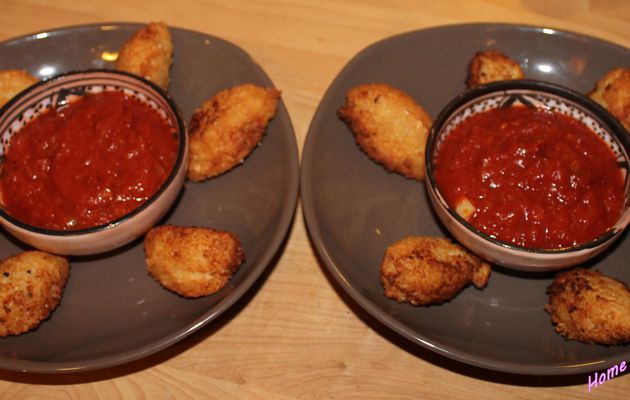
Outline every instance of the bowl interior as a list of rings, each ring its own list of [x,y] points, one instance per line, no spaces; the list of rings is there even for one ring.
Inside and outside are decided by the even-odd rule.
[[[630,221],[630,177],[628,173],[630,156],[630,139],[619,122],[600,106],[588,98],[569,89],[543,82],[522,80],[487,84],[461,94],[444,108],[433,125],[427,144],[426,158],[427,178],[435,193],[437,200],[447,211],[450,216],[478,235],[502,247],[538,253],[559,253],[595,247],[623,231]],[[618,166],[623,176],[625,192],[624,211],[616,224],[607,232],[589,242],[576,246],[560,249],[543,249],[519,246],[497,240],[481,231],[461,217],[454,209],[450,207],[441,193],[434,176],[434,160],[446,138],[455,128],[474,115],[493,109],[511,107],[517,105],[550,111],[566,115],[581,122],[598,135],[611,150],[616,158]]]
[[[148,105],[161,115],[171,128],[177,132],[179,145],[178,152],[172,171],[156,193],[146,202],[126,215],[107,224],[79,230],[59,231],[31,226],[11,216],[1,204],[2,200],[0,195],[0,217],[22,228],[40,233],[63,235],[76,235],[101,230],[120,223],[147,207],[170,185],[185,162],[185,154],[187,146],[187,139],[184,124],[179,111],[174,102],[155,85],[148,81],[124,72],[105,70],[89,70],[67,73],[33,85],[15,97],[0,110],[0,165],[4,160],[12,138],[17,133],[30,121],[36,118],[47,110],[63,106],[84,96],[109,91],[119,91]]]

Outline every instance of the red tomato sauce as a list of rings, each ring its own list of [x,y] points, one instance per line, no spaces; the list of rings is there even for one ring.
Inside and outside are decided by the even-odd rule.
[[[178,140],[176,132],[159,113],[143,102],[119,92],[109,91],[85,96],[66,106],[49,110],[29,122],[11,138],[0,177],[0,188],[2,201],[8,213],[19,220],[35,226],[55,230],[75,230],[97,226],[111,222],[143,204],[157,192],[172,170],[178,153]]]
[[[519,106],[504,109],[495,109],[472,116],[454,129],[447,137],[439,149],[435,162],[435,177],[440,191],[449,205],[454,208],[466,198],[473,205],[472,212],[466,219],[479,230],[501,241],[514,245],[545,249],[563,248],[587,242],[606,232],[620,217],[624,202],[624,181],[613,152],[592,130],[582,123],[566,115]]]

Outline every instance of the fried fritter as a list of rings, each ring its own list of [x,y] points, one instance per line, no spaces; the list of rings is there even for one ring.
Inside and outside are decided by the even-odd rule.
[[[630,68],[617,68],[610,71],[606,74],[598,81],[594,90],[588,95],[605,108],[619,120],[629,133],[630,131]]]
[[[465,287],[471,283],[480,289],[486,286],[491,273],[491,266],[472,254],[459,245],[455,244],[444,238],[428,237],[408,237],[389,246],[381,263],[381,282],[385,290],[385,295],[400,303],[407,302],[416,305],[425,305],[442,303],[451,300]]]
[[[206,102],[194,113],[189,124],[190,146],[188,171],[187,175],[189,179],[195,182],[199,182],[226,172],[242,162],[260,142],[269,122],[275,115],[281,92],[273,88],[266,88],[250,84],[243,84],[222,91]]]
[[[624,344],[630,342],[630,291],[625,283],[607,276],[598,271],[581,268],[571,270],[559,273],[547,290],[549,294],[549,302],[544,309],[551,315],[551,319],[557,332],[568,339],[591,343],[610,345]]]
[[[27,251],[0,261],[0,310],[0,337],[11,335],[18,335],[34,329],[53,312],[60,302],[63,290],[69,275],[69,264],[66,258],[39,251]]]
[[[432,121],[428,113],[407,94],[400,90],[387,84],[371,83],[354,87],[347,92],[345,105],[338,110],[338,116],[347,123],[354,134],[356,142],[369,157],[389,170],[420,181],[424,179],[424,170],[425,146],[428,134]]]
[[[468,72],[468,76],[466,82],[467,87],[471,88],[476,86],[494,81],[520,79],[524,79],[524,72],[518,63],[514,60],[502,53],[497,51],[479,51],[474,56],[469,63]]]
[[[168,89],[170,81],[170,69],[172,61],[173,51],[173,45],[170,33],[166,24],[162,22],[153,22],[136,32],[129,40],[125,42],[119,52],[115,69],[132,73],[152,81],[166,91]]]
[[[0,70],[0,108],[9,101],[9,100],[26,88],[38,81],[38,79],[23,70]]]
[[[148,271],[151,276],[166,288],[185,297],[194,298],[209,295],[216,292],[225,286],[236,270],[246,259],[239,239],[236,235],[229,232],[215,230],[208,228],[165,225],[151,229],[145,237],[144,246]]]

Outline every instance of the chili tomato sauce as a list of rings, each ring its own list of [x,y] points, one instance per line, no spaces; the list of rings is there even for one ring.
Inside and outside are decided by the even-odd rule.
[[[544,249],[564,248],[590,241],[611,228],[621,215],[624,199],[624,181],[614,155],[608,146],[586,125],[566,115],[522,106],[514,106],[503,109],[495,109],[471,116],[452,131],[439,148],[435,163],[435,176],[439,189],[447,202],[453,208],[467,199],[473,206],[473,213],[466,219],[476,228],[501,241],[515,245]]]
[[[109,223],[143,204],[157,192],[172,170],[178,153],[178,139],[176,132],[158,112],[139,100],[115,90],[87,95],[66,106],[49,110],[28,123],[11,138],[0,178],[0,186],[2,201],[7,212],[19,220],[32,225],[53,230],[73,230],[87,228]]]

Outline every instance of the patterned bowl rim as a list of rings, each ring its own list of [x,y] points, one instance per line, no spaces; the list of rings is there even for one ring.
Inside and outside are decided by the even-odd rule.
[[[475,235],[494,245],[508,250],[543,255],[554,255],[578,252],[596,248],[614,238],[622,232],[628,223],[628,214],[630,210],[630,173],[628,173],[628,165],[630,161],[630,135],[616,118],[610,114],[607,110],[584,94],[563,86],[548,82],[527,79],[492,82],[468,90],[458,95],[443,108],[434,122],[430,130],[425,149],[425,156],[426,182],[435,195],[437,200],[450,216]],[[505,97],[519,91],[530,92],[551,95],[575,104],[591,118],[595,120],[618,143],[626,165],[625,188],[625,208],[618,221],[612,228],[590,241],[575,246],[553,249],[536,248],[516,245],[498,240],[479,230],[454,211],[446,202],[439,189],[434,176],[433,157],[438,138],[456,113],[476,103],[482,98],[494,94]],[[620,228],[619,221],[624,221]]]
[[[83,70],[75,70],[62,73],[48,79],[37,82],[25,89],[0,108],[0,122],[5,118],[7,113],[15,104],[38,88],[55,84],[78,76],[83,78],[75,81],[73,86],[81,86],[81,79],[94,79],[100,76],[104,79],[117,76],[128,78],[139,83],[141,87],[146,86],[167,104],[170,112],[174,117],[179,140],[178,154],[170,174],[155,194],[143,204],[122,216],[108,223],[88,228],[73,230],[53,230],[31,225],[11,216],[0,203],[0,218],[24,230],[38,234],[59,237],[72,237],[96,233],[111,229],[124,223],[148,208],[155,203],[174,181],[185,160],[188,143],[186,128],[181,112],[175,101],[164,90],[154,83],[142,77],[123,71],[104,69],[87,69]],[[121,90],[125,86],[121,84]],[[29,104],[27,108],[33,105]]]

